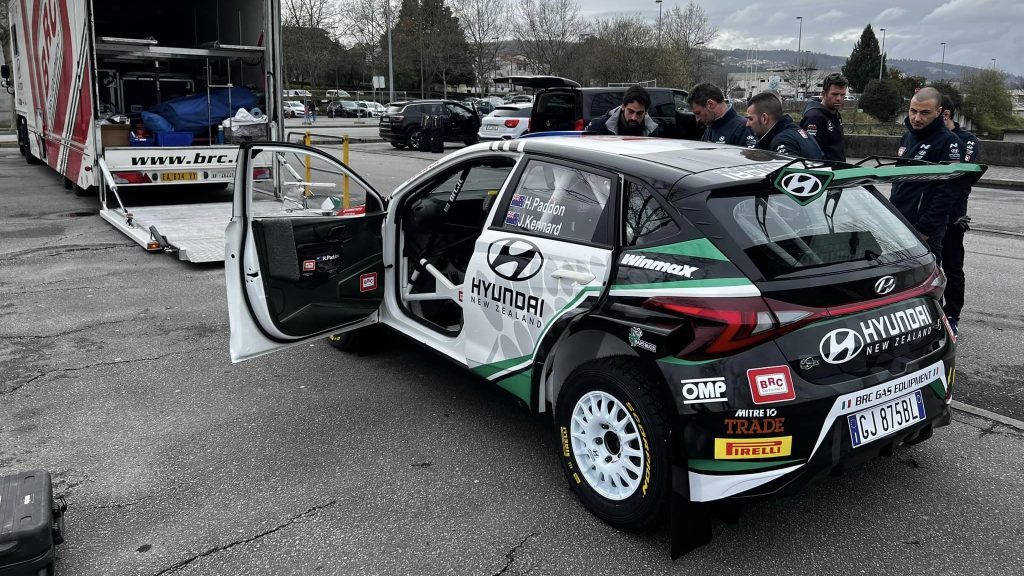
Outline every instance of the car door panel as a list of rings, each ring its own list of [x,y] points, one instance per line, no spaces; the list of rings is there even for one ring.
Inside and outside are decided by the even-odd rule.
[[[232,219],[226,231],[226,283],[231,331],[231,354],[234,361],[249,358],[329,334],[343,332],[376,322],[384,293],[383,228],[386,218],[384,201],[364,180],[331,155],[303,146],[278,143],[245,143],[239,148]]]

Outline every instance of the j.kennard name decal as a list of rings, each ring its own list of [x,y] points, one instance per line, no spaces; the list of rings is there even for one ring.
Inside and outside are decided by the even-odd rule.
[[[686,278],[692,278],[692,274],[700,269],[699,268],[687,265],[674,264],[662,261],[654,260],[638,254],[630,254],[628,253],[623,255],[619,265],[630,267],[658,271]]]

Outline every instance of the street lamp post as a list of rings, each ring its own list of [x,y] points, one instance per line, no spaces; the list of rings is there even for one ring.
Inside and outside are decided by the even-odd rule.
[[[798,41],[797,60],[796,96],[799,97],[799,91],[800,77],[801,75],[799,70],[800,66],[800,61],[802,57],[802,26],[803,16],[797,16],[796,18],[799,23]]]
[[[883,65],[885,57],[885,38],[886,28],[879,28],[883,34],[882,44],[880,56],[879,71],[879,80],[881,80],[883,71]]]
[[[944,63],[944,59],[946,43],[942,42],[943,43],[940,43],[942,47],[942,57],[941,70],[942,77],[944,80],[945,72]]]
[[[494,81],[495,74],[496,70],[497,57],[498,47],[498,37],[493,37],[495,48],[494,57],[491,63],[491,72],[490,76],[491,84],[491,88],[490,92],[493,92],[496,88]]]
[[[992,69],[995,70],[996,68],[996,58],[993,58],[991,59],[992,63]]]
[[[394,102],[394,77],[393,70],[392,47],[392,34],[390,20],[390,0],[386,0],[385,9],[385,22],[387,29],[388,53],[388,69],[389,77],[388,81],[389,93],[389,102]]]
[[[662,20],[662,4],[663,0],[655,0],[658,5],[659,9],[658,28],[658,47],[661,48],[661,42]]]

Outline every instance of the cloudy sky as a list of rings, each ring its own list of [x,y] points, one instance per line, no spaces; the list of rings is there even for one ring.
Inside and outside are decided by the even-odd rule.
[[[996,67],[1013,74],[1024,75],[1024,0],[846,0],[840,3],[821,0],[709,0],[701,3],[720,34],[712,46],[718,48],[796,49],[799,23],[795,17],[803,16],[802,49],[847,57],[866,25],[870,22],[881,39],[879,28],[886,28],[885,49],[891,59],[915,59],[940,62],[942,54],[941,42],[946,42],[945,62],[980,67],[990,67],[994,57]],[[589,18],[641,15],[654,23],[658,17],[658,6],[654,0],[581,0],[584,15]],[[668,11],[677,5],[684,8],[688,0],[664,0],[663,10]],[[622,11],[624,5],[629,5],[632,11]]]

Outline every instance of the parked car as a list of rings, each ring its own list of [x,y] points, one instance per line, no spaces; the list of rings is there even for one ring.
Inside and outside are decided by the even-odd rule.
[[[285,116],[294,118],[298,117],[302,117],[305,115],[306,107],[302,101],[288,100],[283,102],[283,112]]]
[[[340,117],[345,117],[356,118],[367,117],[371,114],[365,107],[361,107],[356,101],[339,100],[329,103],[327,109],[327,114],[329,118]]]
[[[356,101],[360,106],[367,109],[370,117],[380,117],[384,115],[385,107],[381,104],[376,102],[370,101]]]
[[[519,104],[508,104],[500,106],[482,119],[478,135],[481,140],[508,140],[517,138],[527,131],[532,108],[532,104],[521,103]]]
[[[417,100],[419,101],[397,102],[389,104],[379,123],[379,135],[397,148],[417,148],[422,131],[422,122],[424,115],[441,116],[443,124],[445,141],[461,141],[468,145],[476,143],[481,119],[468,107],[458,102],[449,100]]]
[[[550,76],[515,76],[495,78],[495,82],[525,86],[536,90],[529,128],[530,132],[567,131],[583,131],[593,118],[601,116],[620,105],[626,88],[622,87],[607,87],[581,88],[577,82],[565,78]],[[647,88],[653,101],[649,113],[663,128],[665,137],[699,140],[703,133],[703,128],[698,126],[695,117],[688,107],[686,99],[688,91],[669,88]]]
[[[511,99],[510,103],[532,103],[535,97],[528,95],[516,95]]]
[[[551,441],[570,488],[593,514],[619,529],[644,530],[672,513],[673,538],[710,538],[712,510],[736,510],[744,502],[796,491],[805,483],[847,466],[930,438],[935,429],[950,423],[957,343],[940,305],[945,280],[926,244],[872,183],[955,178],[965,189],[985,172],[976,164],[894,166],[877,164],[821,166],[771,152],[682,140],[592,136],[549,136],[480,144],[446,155],[394,190],[378,192],[330,153],[288,143],[243,143],[238,153],[235,211],[227,229],[225,270],[232,360],[237,361],[329,336],[338,349],[389,338],[365,332],[376,323],[503,388],[531,411],[552,416]],[[889,479],[871,469],[861,474],[883,483]],[[303,363],[323,349],[302,348]],[[439,101],[391,106],[448,106]],[[346,370],[363,361],[353,357],[342,364]],[[859,498],[852,482],[848,502]],[[268,178],[288,169],[292,177]],[[917,457],[944,449],[941,443]]]

